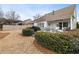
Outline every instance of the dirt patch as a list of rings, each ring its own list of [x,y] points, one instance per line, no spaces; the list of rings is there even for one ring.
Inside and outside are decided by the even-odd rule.
[[[0,39],[1,39],[7,36],[9,33],[0,33]]]

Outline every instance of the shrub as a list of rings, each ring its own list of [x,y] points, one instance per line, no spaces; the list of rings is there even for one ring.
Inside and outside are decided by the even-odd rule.
[[[79,53],[79,39],[74,37],[73,35],[71,36],[68,35],[63,33],[57,33],[43,32],[38,32],[35,34],[35,38],[37,42],[45,47],[55,51],[59,53]]]
[[[32,36],[34,34],[34,30],[26,28],[27,29],[23,29],[22,32],[22,34],[25,36]]]
[[[40,29],[40,28],[36,26],[32,26],[32,29],[36,32],[42,29]]]
[[[76,27],[79,28],[79,25],[77,21]]]

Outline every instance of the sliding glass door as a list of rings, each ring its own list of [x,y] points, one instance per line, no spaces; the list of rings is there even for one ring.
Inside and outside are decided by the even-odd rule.
[[[59,22],[59,29],[61,30],[65,29],[65,31],[68,27],[68,22]]]

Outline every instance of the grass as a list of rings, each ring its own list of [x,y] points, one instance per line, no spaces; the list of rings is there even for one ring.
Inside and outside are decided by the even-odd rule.
[[[9,33],[0,33],[0,39],[1,39],[7,36]]]

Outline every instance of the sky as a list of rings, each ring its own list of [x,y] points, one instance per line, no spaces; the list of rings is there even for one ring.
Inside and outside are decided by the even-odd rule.
[[[1,7],[5,14],[7,11],[8,11],[12,10],[17,11],[15,12],[21,16],[21,20],[32,19],[33,20],[34,19],[33,16],[35,16],[37,14],[43,15],[51,12],[51,11],[60,9],[71,5],[69,4],[0,4],[0,9]],[[77,19],[79,22],[78,18],[79,20],[79,4],[75,5],[78,7],[76,8],[77,14]]]

